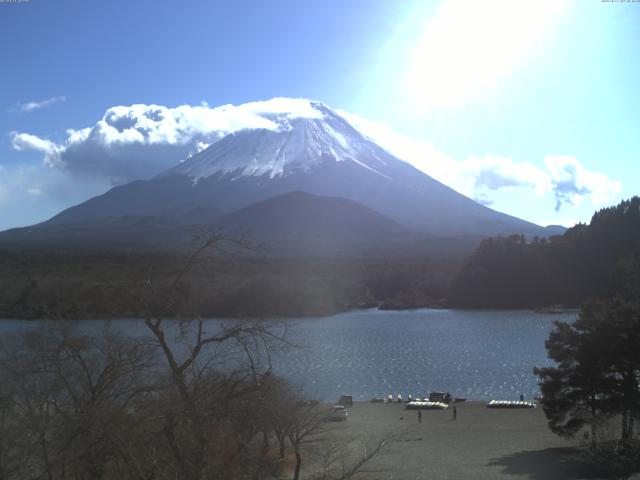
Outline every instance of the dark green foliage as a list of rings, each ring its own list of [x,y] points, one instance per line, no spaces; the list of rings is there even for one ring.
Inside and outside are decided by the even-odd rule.
[[[534,308],[552,305],[577,306],[587,298],[608,298],[622,288],[621,276],[629,258],[640,253],[640,197],[635,197],[616,206],[595,213],[589,225],[580,224],[570,229],[562,236],[552,237],[548,240],[536,238],[527,241],[523,236],[502,237],[485,239],[461,270],[452,285],[449,299],[456,306],[477,308]]]
[[[615,416],[620,420],[620,438],[622,442],[630,442],[633,438],[635,421],[640,415],[640,313],[640,290],[636,275],[625,277],[625,286],[618,295],[608,299],[589,302],[584,305],[577,320],[572,325],[558,321],[546,344],[549,357],[556,362],[556,367],[533,369],[540,379],[543,407],[552,431],[564,436],[573,436],[585,426],[590,425],[592,446],[595,451],[598,427],[608,418]]]
[[[254,257],[215,258],[203,256],[182,281],[175,298],[190,299],[192,309],[205,316],[241,317],[325,315],[354,308],[371,307],[390,300],[400,307],[429,305],[445,296],[447,286],[462,261],[458,257],[444,258],[325,258],[295,259]],[[55,312],[59,318],[118,318],[142,316],[141,304],[137,300],[147,280],[151,280],[160,294],[167,287],[185,258],[178,255],[141,255],[112,253],[96,254],[28,254],[0,253],[0,318],[41,318]]]
[[[557,363],[556,367],[534,369],[534,373],[539,376],[542,395],[542,405],[549,422],[550,429],[555,433],[563,436],[572,437],[585,426],[591,426],[591,439],[595,443],[598,424],[614,412],[615,402],[613,398],[614,379],[610,376],[607,367],[600,354],[601,347],[597,333],[606,328],[599,313],[601,305],[591,304],[584,308],[578,320],[573,324],[558,322],[546,343],[549,357]]]

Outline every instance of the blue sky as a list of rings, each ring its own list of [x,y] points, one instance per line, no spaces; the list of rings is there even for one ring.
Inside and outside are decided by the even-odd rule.
[[[638,90],[640,69],[640,3],[585,0],[514,2],[510,0],[409,2],[367,1],[247,1],[219,2],[203,1],[115,0],[99,2],[30,0],[0,3],[0,37],[2,53],[0,104],[0,229],[35,223],[107,189],[114,184],[155,174],[183,150],[158,144],[149,149],[132,139],[114,157],[112,144],[90,145],[93,136],[73,137],[69,132],[95,127],[111,107],[151,104],[167,107],[234,104],[283,96],[313,98],[341,111],[377,142],[446,184],[498,210],[542,224],[588,221],[594,210],[640,193],[640,94]],[[121,160],[144,155],[146,159],[133,166]],[[198,110],[190,109],[179,114],[191,118]],[[118,161],[116,176],[109,163]]]

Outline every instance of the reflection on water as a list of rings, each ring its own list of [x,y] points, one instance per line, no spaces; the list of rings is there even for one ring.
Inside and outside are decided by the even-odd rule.
[[[449,391],[455,396],[473,399],[516,399],[521,392],[529,399],[538,393],[536,378],[532,372],[532,367],[549,365],[544,344],[555,320],[573,321],[575,313],[556,315],[539,314],[528,311],[469,311],[425,309],[401,312],[369,310],[350,312],[329,317],[288,320],[290,339],[300,346],[276,357],[275,370],[303,389],[309,397],[334,401],[340,394],[352,394],[357,400],[392,394],[423,396],[429,391]],[[133,320],[118,320],[111,323],[133,335],[147,335],[142,322]],[[34,323],[11,320],[1,320],[0,330],[3,334],[29,329]],[[98,332],[106,323],[102,321],[85,321],[83,327]],[[209,320],[214,325],[218,320]]]
[[[531,368],[549,364],[544,344],[555,320],[573,321],[576,314],[547,315],[524,311],[484,311],[422,310],[399,312],[368,310],[347,313],[321,319],[295,320],[291,335],[305,347],[290,352],[277,363],[278,371],[303,387],[308,394],[323,399],[334,400],[341,394],[353,394],[358,400],[398,393],[424,396],[427,391],[450,391],[454,396],[476,399],[502,398],[515,400],[521,392],[529,399],[538,393],[537,382]]]

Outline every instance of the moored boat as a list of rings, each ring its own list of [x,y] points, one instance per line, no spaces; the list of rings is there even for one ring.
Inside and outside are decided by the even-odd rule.
[[[498,400],[492,400],[486,404],[486,408],[535,408],[536,406],[535,402],[522,401]]]
[[[413,401],[406,404],[404,408],[411,410],[442,410],[448,408],[448,404],[443,402],[421,401]]]

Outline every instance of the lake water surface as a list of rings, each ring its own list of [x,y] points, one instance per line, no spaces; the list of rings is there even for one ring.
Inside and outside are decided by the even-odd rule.
[[[553,327],[553,320],[574,321],[576,313],[556,315],[540,314],[529,311],[472,311],[423,309],[410,311],[386,311],[370,310],[350,312],[320,319],[295,320],[292,336],[306,347],[287,354],[279,370],[294,382],[304,386],[306,392],[319,398],[333,400],[341,394],[353,394],[358,400],[398,393],[424,396],[427,391],[449,391],[455,396],[473,399],[516,399],[521,392],[528,398],[538,394],[537,380],[532,371],[533,367],[550,365],[544,343]]]
[[[515,399],[522,392],[528,399],[538,394],[537,380],[532,371],[533,367],[550,365],[544,345],[555,320],[574,321],[576,313],[556,315],[539,314],[529,311],[471,311],[422,309],[409,311],[359,310],[327,317],[286,320],[290,327],[290,338],[299,346],[275,358],[275,370],[303,389],[307,396],[325,400],[336,400],[340,394],[350,394],[361,400],[392,394],[423,396],[430,391],[449,391],[455,396],[481,400],[494,398]],[[0,320],[0,332],[5,333],[32,327],[33,323],[13,320]],[[123,320],[112,322],[135,335],[145,331],[140,321]],[[101,321],[87,321],[91,325],[101,325]]]

